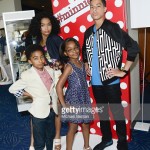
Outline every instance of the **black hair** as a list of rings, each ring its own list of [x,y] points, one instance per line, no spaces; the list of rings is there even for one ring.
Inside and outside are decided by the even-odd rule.
[[[35,44],[31,44],[33,45],[28,46],[26,50],[25,49],[25,53],[27,60],[30,60],[32,54],[36,51],[41,51],[43,54],[44,56],[45,52],[42,46]]]
[[[106,7],[106,0],[101,0],[102,4],[103,2],[104,7]],[[92,0],[89,1],[91,2]]]
[[[46,11],[42,12],[41,12],[35,15],[31,21],[30,26],[29,24],[29,28],[28,30],[30,35],[34,37],[37,37],[38,39],[42,39],[41,28],[41,21],[43,18],[47,18],[51,21],[52,27],[51,33],[49,34],[53,34],[56,35],[60,33],[60,24],[59,20],[56,20],[58,19],[49,12],[44,12]]]
[[[64,63],[67,63],[69,59],[70,58],[63,53],[66,51],[66,47],[67,43],[71,41],[74,42],[77,47],[79,47],[80,50],[80,45],[78,41],[76,39],[72,38],[68,38],[64,40],[61,45],[59,51],[61,59]]]

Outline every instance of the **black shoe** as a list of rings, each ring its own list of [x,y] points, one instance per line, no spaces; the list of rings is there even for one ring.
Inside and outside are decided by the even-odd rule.
[[[107,147],[113,144],[113,141],[111,140],[109,141],[103,141],[96,145],[93,150],[102,150]]]
[[[117,147],[118,150],[128,150],[128,146],[127,142],[118,142]]]

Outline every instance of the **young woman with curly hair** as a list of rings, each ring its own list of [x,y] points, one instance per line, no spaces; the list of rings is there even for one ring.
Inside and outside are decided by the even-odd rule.
[[[50,64],[54,63],[56,61],[60,61],[59,52],[59,47],[63,40],[58,34],[60,33],[60,24],[56,17],[55,17],[51,14],[47,12],[42,12],[35,15],[35,16],[31,21],[31,23],[29,27],[29,32],[30,36],[34,37],[33,39],[32,37],[33,41],[34,42],[41,45],[47,52],[47,63]]]

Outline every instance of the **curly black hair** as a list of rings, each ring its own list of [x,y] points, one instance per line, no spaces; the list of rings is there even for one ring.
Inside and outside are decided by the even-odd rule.
[[[31,44],[33,45],[28,46],[25,51],[25,53],[27,60],[30,60],[32,54],[36,51],[41,51],[45,57],[45,52],[42,46],[35,44]]]
[[[30,26],[29,24],[29,28],[28,30],[30,35],[34,37],[38,37],[36,38],[40,39],[42,38],[41,31],[41,21],[43,18],[47,18],[51,21],[52,27],[52,29],[51,34],[52,34],[56,35],[60,33],[60,24],[59,20],[56,20],[58,19],[49,12],[44,12],[46,11],[42,12],[41,12],[35,15],[31,21]]]

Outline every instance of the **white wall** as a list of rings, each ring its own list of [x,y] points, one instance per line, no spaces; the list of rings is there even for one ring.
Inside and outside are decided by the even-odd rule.
[[[2,14],[2,12],[8,12],[22,10],[21,4],[21,0],[1,0],[0,3],[0,14]]]
[[[140,109],[140,81],[139,64],[139,57],[138,55],[135,61],[130,70],[130,79],[131,95],[131,121],[133,121],[138,113]],[[131,37],[138,42],[138,30],[136,29],[131,29],[130,12],[130,0],[126,0],[127,18],[127,22],[128,32]]]
[[[2,13],[5,12],[10,12],[22,10],[21,4],[21,0],[1,0],[0,3],[0,29],[3,28],[4,28],[2,17]]]
[[[0,16],[0,29],[4,27],[3,23],[2,16]]]
[[[21,1],[22,0],[14,0],[15,11],[21,11],[22,10]]]
[[[150,10],[150,0],[130,0],[130,4],[131,16],[131,27],[134,28],[143,28],[150,27],[150,16],[149,18]]]

